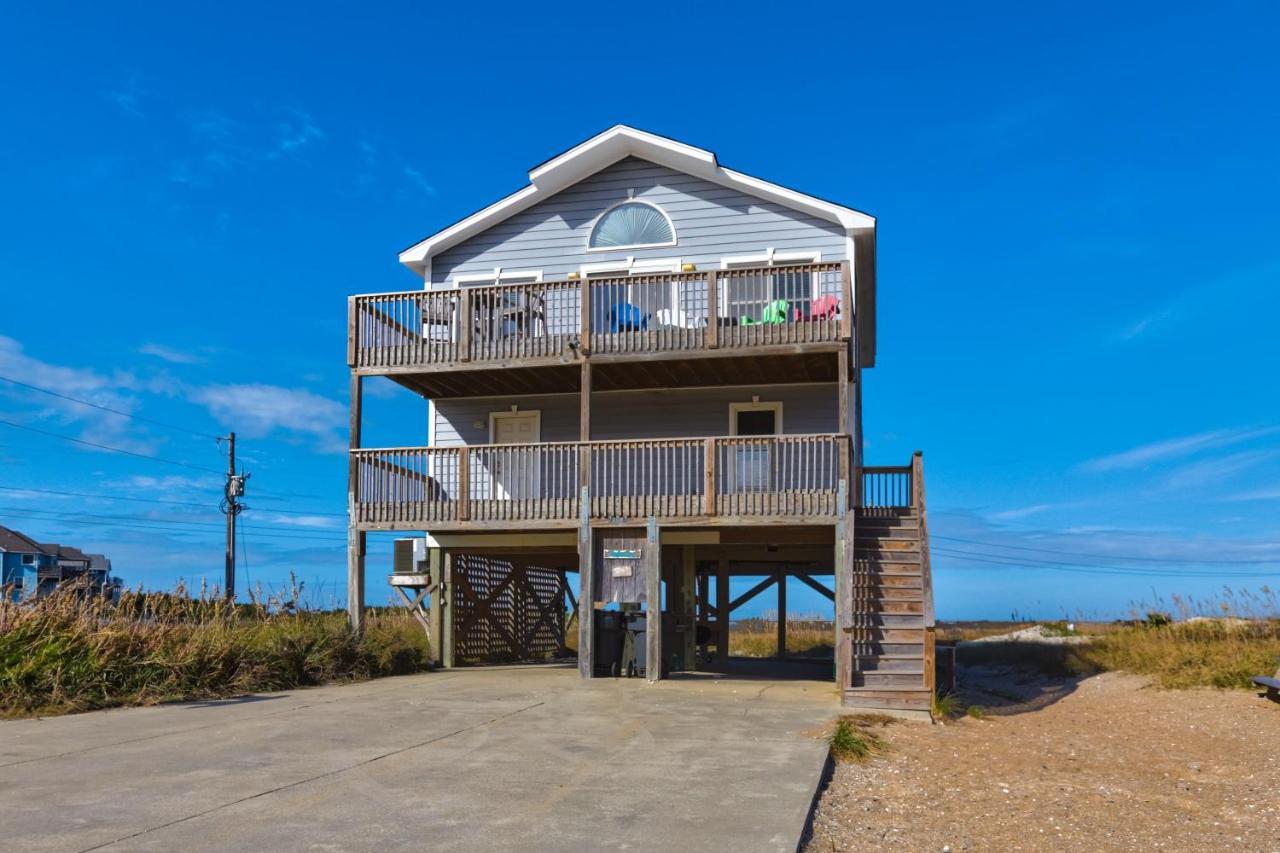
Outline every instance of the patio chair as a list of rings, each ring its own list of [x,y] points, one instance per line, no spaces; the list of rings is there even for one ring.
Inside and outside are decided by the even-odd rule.
[[[617,303],[610,308],[609,316],[611,333],[617,333],[627,331],[645,331],[648,327],[649,315],[645,313],[639,308],[629,303]]]

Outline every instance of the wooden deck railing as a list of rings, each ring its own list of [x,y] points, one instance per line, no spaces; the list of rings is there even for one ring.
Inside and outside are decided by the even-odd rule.
[[[914,480],[912,466],[863,466],[861,473],[861,480],[856,500],[857,506],[868,508],[910,508],[913,504]]]
[[[417,525],[456,528],[496,523],[578,523],[582,517],[582,488],[585,483],[588,518],[618,520],[742,517],[804,520],[839,516],[839,481],[849,478],[849,436],[820,434],[759,437],[722,437],[471,446],[467,447],[359,449],[351,451],[355,483],[354,522],[359,525],[389,527]]]
[[[573,343],[600,354],[679,352],[849,340],[852,330],[852,285],[848,261],[643,275],[361,295],[349,299],[348,363],[357,368],[425,367],[567,356]]]

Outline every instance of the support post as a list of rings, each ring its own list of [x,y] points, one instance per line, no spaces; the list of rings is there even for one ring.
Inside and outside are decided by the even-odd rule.
[[[850,394],[849,347],[845,344],[837,354],[838,366],[838,433],[842,435],[850,435]]]
[[[835,573],[835,638],[836,678],[839,689],[843,691],[851,686],[851,675],[854,663],[853,631],[857,630],[853,610],[855,558],[855,531],[854,512],[849,508],[844,508],[835,527],[834,567]],[[848,506],[847,480],[842,480],[837,491],[843,508]]]
[[[727,558],[721,556],[718,561],[716,570],[717,648],[717,661],[722,665],[727,665],[729,656],[730,618],[730,602],[729,567]]]
[[[646,601],[647,605],[646,638],[646,680],[652,683],[661,679],[663,660],[661,584],[661,562],[660,539],[656,517],[649,516],[647,528],[647,545],[644,551],[644,557],[646,564]]]
[[[707,349],[715,349],[719,347],[718,275],[716,270],[712,269],[707,271],[707,326],[704,340]]]
[[[704,514],[709,517],[716,515],[716,438],[707,438],[704,442]]]
[[[363,629],[363,622],[365,595],[365,561],[367,533],[356,528],[356,505],[360,498],[359,489],[359,472],[355,455],[349,456],[348,477],[348,541],[347,604],[349,623],[352,629],[358,632]],[[353,371],[351,375],[350,405],[349,446],[352,451],[361,447],[363,377]]]
[[[584,274],[580,281],[580,321],[579,354],[585,349],[588,356],[591,349],[591,297],[589,280]]]
[[[349,526],[348,541],[347,604],[349,623],[354,631],[359,632],[363,630],[365,593],[365,564],[367,532]]]
[[[459,294],[460,327],[458,345],[458,361],[466,362],[471,360],[472,339],[475,325],[472,294],[467,288],[462,288]]]
[[[587,442],[591,441],[591,407],[592,369],[590,361],[584,360],[581,366],[580,397],[580,442]]]
[[[443,610],[442,603],[443,589],[443,562],[441,548],[429,548],[428,553],[429,576],[432,587],[428,608],[429,639],[431,662],[436,666],[442,665],[443,657]]]
[[[683,667],[685,671],[697,671],[696,665],[697,585],[696,566],[694,548],[690,545],[682,545],[681,584],[681,618],[685,625],[682,646]]]
[[[593,535],[589,524],[583,523],[579,526],[578,549],[579,577],[578,614],[578,666],[580,678],[591,678],[594,674],[594,621],[595,581]]]
[[[443,581],[441,587],[442,626],[441,665],[445,668],[453,668],[455,664],[454,657],[454,620],[453,615],[455,599],[453,579],[454,557],[452,551],[445,551],[443,557]]]
[[[777,579],[777,607],[778,611],[777,622],[777,657],[782,658],[786,657],[787,597],[786,592],[787,576],[785,570],[778,572]]]
[[[458,448],[458,473],[457,516],[460,521],[466,521],[470,519],[470,476],[471,472],[470,459],[470,448],[464,445]]]

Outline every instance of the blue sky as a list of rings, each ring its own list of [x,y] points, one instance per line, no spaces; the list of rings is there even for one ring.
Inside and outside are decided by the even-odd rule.
[[[1280,239],[1280,61],[1277,7],[1261,4],[1072,4],[1060,11],[1014,4],[736,6],[734,12],[604,6],[536,8],[223,4],[204,12],[157,4],[14,6],[0,32],[0,187],[0,374],[211,436],[236,428],[251,479],[246,541],[249,580],[276,587],[293,568],[321,601],[342,597],[347,372],[344,364],[345,296],[414,286],[397,250],[523,184],[528,167],[619,121],[716,150],[723,164],[875,213],[880,223],[879,357],[864,390],[869,462],[901,464],[915,447],[926,450],[938,609],[942,618],[1118,614],[1152,596],[1278,584],[1280,561]],[[0,424],[0,523],[108,554],[127,581],[155,586],[220,575],[219,452],[213,440],[95,410],[0,382],[2,419],[179,462],[192,468],[106,453]],[[421,443],[425,407],[380,379],[369,388],[366,444]],[[388,546],[379,541],[371,553],[371,598],[379,601]],[[819,609],[798,587],[792,609]],[[111,500],[24,490],[112,494]]]

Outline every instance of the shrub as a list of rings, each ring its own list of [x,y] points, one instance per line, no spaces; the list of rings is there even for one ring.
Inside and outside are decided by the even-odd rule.
[[[867,730],[868,725],[876,724],[885,725],[879,718],[891,719],[882,715],[846,715],[837,719],[835,729],[828,739],[832,755],[839,761],[861,761],[885,750],[886,744],[881,738]],[[868,717],[876,718],[874,722],[868,721]]]
[[[215,596],[191,597],[181,587],[173,593],[127,592],[116,605],[100,598],[87,599],[61,592],[37,601],[17,602],[6,596],[0,601],[0,715],[56,713],[184,699],[212,699],[264,691],[413,672],[425,669],[430,658],[426,635],[408,613],[371,612],[360,636],[349,630],[344,613],[302,610],[274,602],[235,605]]]

